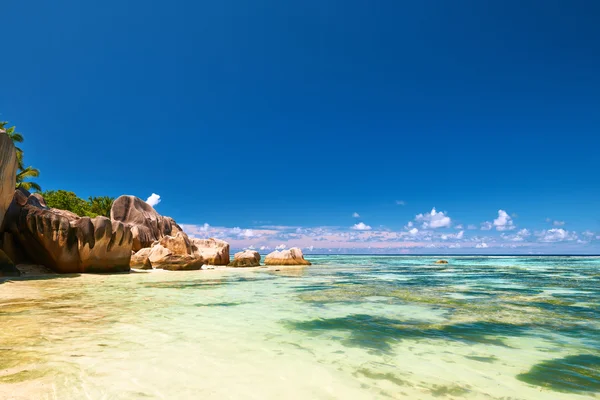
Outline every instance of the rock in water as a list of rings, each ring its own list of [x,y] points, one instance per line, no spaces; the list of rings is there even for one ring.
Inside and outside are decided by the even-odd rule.
[[[213,238],[205,239],[199,239],[193,238],[191,241],[193,255],[204,260],[204,264],[213,265],[227,265],[230,261],[230,247],[228,243],[222,240]]]
[[[2,228],[4,217],[12,201],[15,189],[16,182],[17,160],[16,151],[11,139],[8,136],[4,130],[0,130],[0,232],[2,232]]]
[[[17,277],[21,275],[19,270],[16,267],[11,259],[0,249],[0,277]]]
[[[247,250],[241,252],[235,253],[234,257],[234,261],[228,264],[229,267],[253,267],[260,266],[260,262],[261,256],[257,251]]]
[[[61,273],[102,272],[118,272],[129,271],[129,265],[133,240],[130,227],[118,221],[112,221],[105,217],[90,218],[77,216],[71,213],[46,207],[40,195],[36,194],[32,195],[24,189],[19,189],[14,192],[14,197],[6,216],[5,224],[6,228],[20,245],[28,259],[34,263],[43,265]]]
[[[265,265],[312,265],[309,261],[305,260],[302,251],[298,248],[291,248],[287,250],[275,251],[266,256],[265,261]]]
[[[139,198],[132,196],[121,196],[114,201],[111,210],[111,219],[122,222],[131,226],[131,230],[133,237],[133,250],[137,252],[140,249],[151,246],[153,242],[161,239],[165,236],[173,236],[182,230],[171,217],[164,217],[156,212],[154,208]]]
[[[435,261],[435,264],[448,264],[448,261],[446,260],[439,260]]]

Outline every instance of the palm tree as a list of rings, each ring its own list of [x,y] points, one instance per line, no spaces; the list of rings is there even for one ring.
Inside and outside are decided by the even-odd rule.
[[[22,135],[15,131],[15,126],[5,128],[7,122],[5,121],[0,123],[0,129],[6,133],[15,145],[17,158],[18,170],[16,177],[16,187],[25,189],[29,191],[34,190],[41,191],[41,187],[35,182],[27,181],[28,178],[34,178],[39,177],[40,171],[31,166],[25,167],[23,160],[23,150],[15,144],[22,143],[24,139]]]
[[[16,188],[22,188],[26,190],[31,191],[32,189],[37,191],[41,191],[41,187],[37,183],[29,181],[26,181],[26,179],[39,177],[40,171],[30,166],[22,169],[20,165],[18,172],[16,176]]]
[[[110,218],[110,213],[113,203],[115,199],[113,197],[105,196],[100,196],[98,197],[89,197],[88,203],[90,207],[90,211],[95,214],[103,216]]]

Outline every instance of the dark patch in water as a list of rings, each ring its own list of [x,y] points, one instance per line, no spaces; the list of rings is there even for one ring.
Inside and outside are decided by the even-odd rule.
[[[276,279],[272,277],[248,277],[238,276],[236,277],[226,277],[215,279],[204,279],[184,280],[160,282],[148,282],[140,283],[143,287],[148,288],[171,289],[197,289],[214,288],[225,285],[238,283],[262,281]]]
[[[527,332],[527,327],[516,325],[486,322],[465,323],[450,325],[420,324],[374,316],[362,314],[355,314],[340,318],[318,319],[303,321],[288,321],[284,322],[289,329],[305,331],[317,335],[325,332],[338,331],[349,332],[351,336],[341,341],[345,346],[366,348],[375,351],[388,353],[392,351],[391,345],[405,339],[431,339],[452,340],[470,343],[477,343],[507,346],[503,341],[502,337],[524,336]]]
[[[581,392],[600,392],[600,357],[588,354],[582,354],[544,361],[533,366],[529,372],[517,375],[517,379],[532,385],[541,386],[555,391],[568,393]]]
[[[462,397],[468,393],[469,393],[469,390],[460,386],[456,385],[433,385],[430,391],[432,395],[436,397],[445,396],[458,396]]]
[[[331,289],[333,287],[329,285],[322,285],[316,284],[318,285],[307,285],[297,286],[293,289],[298,292],[304,292],[315,291]]]
[[[497,358],[493,356],[488,357],[478,356],[465,356],[466,358],[480,362],[489,363],[493,363],[498,360],[497,359]]]
[[[361,368],[354,373],[355,377],[361,375],[374,380],[386,380],[400,386],[410,385],[409,383],[397,377],[391,373],[381,373],[370,370],[365,368]]]
[[[195,304],[195,306],[200,307],[227,307],[240,305],[243,303],[235,302],[218,302],[216,303],[199,303]]]

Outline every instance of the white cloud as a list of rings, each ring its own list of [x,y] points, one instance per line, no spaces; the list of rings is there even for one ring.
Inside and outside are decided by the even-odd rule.
[[[496,230],[501,231],[510,230],[515,229],[511,216],[505,211],[503,210],[499,210],[498,213],[498,218],[494,219],[493,224],[496,228]]]
[[[491,222],[487,221],[486,221],[481,224],[481,230],[491,230],[493,226]]]
[[[311,245],[311,246],[306,247],[305,249],[309,251],[313,251],[314,247],[314,246]]]
[[[153,193],[147,198],[146,203],[153,207],[160,203],[161,201],[161,196],[157,194]]]
[[[423,214],[419,214],[415,217],[415,221],[422,222],[422,226],[424,229],[431,228],[433,229],[445,227],[449,227],[451,224],[451,219],[443,212],[437,212],[434,206],[430,213]]]
[[[473,224],[469,224],[467,227],[467,229],[472,230],[478,229],[477,228],[477,226]]]
[[[411,228],[412,226],[413,228],[413,222],[411,221],[409,221],[407,225],[407,227]]]
[[[250,250],[255,250],[256,249],[255,246],[251,245],[246,248]]]
[[[463,239],[464,235],[464,230],[462,230],[456,234],[456,239]]]
[[[531,233],[526,229],[520,229],[516,234],[512,235],[503,234],[501,235],[503,239],[511,241],[518,242],[524,241],[527,237],[531,236]]]
[[[199,227],[199,230],[203,232],[208,232],[210,229],[210,225],[208,223],[204,223],[203,225]]]
[[[414,236],[415,235],[420,231],[416,228],[411,228],[413,229],[409,230],[409,233]]]
[[[354,212],[352,216],[352,217],[356,218],[360,218],[360,215],[356,212]]]
[[[270,248],[267,246],[262,246],[261,245],[260,250],[267,250]]]
[[[404,206],[406,204],[405,201],[401,200],[396,200],[396,205],[399,205]]]
[[[564,223],[566,222],[562,221],[555,220],[554,222],[553,220],[553,225],[556,226],[562,226],[566,224]]]
[[[464,229],[462,224],[458,224],[460,225],[457,225],[454,227],[455,229],[460,230]]]
[[[362,230],[362,231],[366,230],[370,230],[372,229],[371,226],[367,225],[362,222],[361,222],[357,224],[356,224],[351,227],[351,229],[356,230]]]
[[[284,250],[287,246],[285,244],[281,244],[277,246],[274,248],[277,250]]]
[[[536,233],[536,234],[541,242],[555,242],[576,240],[578,235],[574,232],[567,231],[561,228],[552,228],[554,229],[545,230]]]
[[[480,243],[479,243],[474,247],[479,248],[488,248],[488,245],[484,242]]]
[[[251,229],[245,229],[242,234],[243,237],[249,238],[254,236],[253,230]]]

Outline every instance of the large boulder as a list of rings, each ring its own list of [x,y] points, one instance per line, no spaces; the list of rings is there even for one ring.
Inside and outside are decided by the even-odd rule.
[[[4,130],[0,130],[0,232],[2,232],[2,228],[4,217],[12,201],[16,184],[17,160],[16,151],[11,139],[8,136]]]
[[[188,254],[184,252],[180,252],[181,248],[177,246],[174,251],[160,244],[155,244],[150,250],[148,260],[152,268],[170,270],[199,270],[203,264],[202,258],[197,257],[192,254]]]
[[[265,265],[312,265],[309,261],[305,260],[302,251],[298,248],[291,248],[287,250],[275,251],[267,255],[265,259]]]
[[[19,270],[16,267],[11,259],[0,249],[0,278],[5,277],[17,277],[21,275]]]
[[[77,216],[66,211],[48,208],[39,194],[32,195],[24,189],[19,189],[14,192],[14,197],[6,215],[5,228],[19,244],[30,261],[50,268],[60,273],[103,272],[121,272],[129,270],[133,239],[130,227],[118,221],[112,221],[105,217],[90,218]]]
[[[222,240],[213,238],[205,239],[195,239],[191,239],[192,253],[195,257],[203,259],[205,264],[210,265],[228,265],[230,262],[230,244]]]
[[[131,255],[130,266],[131,268],[142,269],[153,269],[149,258],[152,248],[144,248]]]
[[[181,231],[174,236],[166,236],[161,239],[158,244],[165,248],[169,250],[174,254],[181,255],[193,255],[191,242],[187,235]]]
[[[260,254],[256,251],[250,250],[246,250],[241,252],[235,253],[233,262],[228,264],[229,267],[253,267],[260,266],[260,262],[261,258]]]
[[[113,204],[111,210],[111,219],[122,222],[131,226],[131,230],[133,237],[133,250],[137,252],[139,250],[146,247],[150,247],[156,241],[161,239],[165,236],[173,236],[182,230],[171,217],[164,217],[156,212],[153,207],[137,197],[124,195],[116,199]]]

